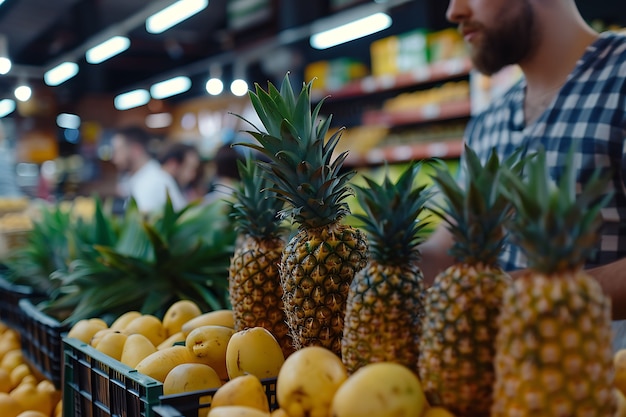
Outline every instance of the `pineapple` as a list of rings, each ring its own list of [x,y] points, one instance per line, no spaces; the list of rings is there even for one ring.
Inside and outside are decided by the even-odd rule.
[[[283,236],[285,231],[277,214],[283,206],[283,201],[277,198],[274,192],[267,189],[271,186],[260,173],[258,167],[252,159],[247,158],[245,162],[237,161],[240,175],[240,187],[235,189],[231,212],[238,234],[237,244],[229,268],[229,298],[234,311],[235,327],[237,331],[255,327],[263,327],[271,332],[278,341],[286,358],[293,352],[293,345],[286,322],[283,306],[283,290],[280,282],[279,265],[285,243]]]
[[[420,377],[430,404],[444,406],[458,416],[478,417],[488,416],[492,401],[492,387],[495,377],[493,363],[497,330],[497,318],[500,312],[504,290],[511,284],[511,279],[498,264],[498,258],[505,236],[504,223],[511,213],[509,201],[498,191],[503,166],[512,165],[518,153],[502,163],[493,151],[483,166],[471,148],[466,147],[464,163],[461,168],[465,170],[464,184],[458,185],[446,168],[437,168],[433,180],[442,192],[446,202],[438,213],[447,224],[455,240],[450,253],[455,257],[455,263],[435,277],[433,285],[427,291],[421,341],[421,350],[418,364]]]
[[[358,200],[365,214],[354,214],[362,223],[368,237],[370,253],[370,260],[367,266],[357,274],[351,286],[348,297],[342,348],[342,359],[350,374],[368,363],[386,361],[400,363],[417,373],[417,362],[424,306],[425,289],[422,274],[417,264],[419,257],[418,245],[423,239],[423,229],[429,223],[419,218],[423,211],[425,202],[432,194],[424,186],[414,187],[422,163],[413,163],[402,174],[394,184],[387,174],[381,185],[364,176],[368,187],[355,186]]]
[[[270,162],[258,161],[267,177],[274,185],[273,189],[287,204],[282,213],[282,218],[290,218],[299,228],[285,246],[280,266],[281,280],[284,291],[284,308],[296,349],[312,345],[325,347],[340,355],[347,295],[354,275],[366,265],[368,257],[367,239],[361,231],[341,222],[350,212],[346,199],[353,193],[348,183],[355,171],[342,171],[343,163],[347,155],[345,151],[332,160],[333,152],[342,134],[340,129],[325,140],[332,118],[317,121],[323,100],[311,111],[311,82],[304,84],[298,96],[294,94],[287,73],[279,90],[270,82],[266,91],[257,84],[254,91],[249,93],[253,106],[263,125],[250,132],[259,144],[243,144],[258,150],[268,158]]]
[[[601,223],[600,210],[611,196],[605,193],[608,177],[595,170],[577,196],[571,152],[557,186],[551,186],[544,151],[540,150],[535,158],[527,166],[527,182],[511,175],[509,190],[517,213],[511,226],[512,234],[526,254],[528,267],[505,293],[504,304],[500,318],[500,331],[497,336],[496,375],[492,416],[607,416],[613,416],[616,409],[615,399],[612,392],[612,343],[610,301],[604,296],[598,282],[583,271],[583,266],[598,240],[598,230]]]

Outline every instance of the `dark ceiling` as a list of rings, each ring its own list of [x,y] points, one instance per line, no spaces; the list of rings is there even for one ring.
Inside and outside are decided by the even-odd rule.
[[[208,7],[200,13],[159,35],[150,34],[145,30],[144,21],[151,14],[174,2],[173,0],[6,0],[0,7],[0,34],[6,35],[9,53],[14,66],[10,73],[0,77],[0,98],[11,96],[18,79],[27,76],[32,85],[41,84],[44,71],[65,60],[76,61],[80,67],[79,75],[52,90],[59,101],[75,101],[85,94],[115,94],[182,71],[191,76],[202,73],[205,77],[213,61],[226,65],[235,62],[237,57],[256,52],[259,56],[249,70],[259,77],[283,71],[295,63],[327,58],[332,54],[368,54],[367,46],[360,51],[356,45],[338,47],[329,52],[312,52],[306,42],[307,27],[312,21],[346,9],[334,7],[332,0],[267,0],[269,17],[258,24],[242,29],[233,28],[228,18],[228,3],[236,0],[210,0]],[[444,12],[448,2],[444,0],[356,0],[349,2],[358,7],[380,6],[384,2],[395,15],[393,29],[396,33],[418,27],[438,28],[445,25]],[[128,36],[132,42],[129,50],[101,64],[93,65],[86,63],[84,53],[89,45],[109,34],[120,34]],[[622,16],[620,23],[624,24],[623,0],[578,0],[586,18]],[[276,35],[292,28],[292,40],[286,40]]]

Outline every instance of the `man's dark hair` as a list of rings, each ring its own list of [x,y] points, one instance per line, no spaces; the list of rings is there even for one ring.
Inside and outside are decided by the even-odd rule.
[[[160,164],[162,165],[170,160],[174,160],[179,163],[183,163],[187,154],[191,153],[198,154],[197,149],[193,145],[182,143],[174,143],[166,148],[161,154],[158,159]]]
[[[220,177],[225,177],[239,180],[240,178],[237,164],[237,160],[243,161],[245,158],[229,144],[225,144],[218,149],[213,159],[216,166],[216,175]]]
[[[121,136],[125,138],[128,143],[134,143],[139,145],[149,152],[149,145],[152,139],[152,138],[148,132],[140,127],[136,126],[130,126],[119,129],[117,133]]]

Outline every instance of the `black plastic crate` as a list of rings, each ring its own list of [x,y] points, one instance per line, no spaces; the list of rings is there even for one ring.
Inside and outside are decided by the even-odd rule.
[[[60,389],[62,385],[63,353],[62,337],[69,331],[70,326],[62,324],[57,320],[40,311],[34,304],[32,299],[21,299],[19,302],[19,307],[23,316],[23,325],[21,333],[21,339],[22,351],[27,361],[43,376],[53,382],[56,387]]]
[[[106,416],[143,417],[152,417],[157,415],[152,409],[159,404],[159,398],[163,392],[163,383],[145,375],[98,351],[89,345],[76,339],[65,337],[63,341],[64,351],[63,408],[63,417],[102,417]]]
[[[19,300],[27,298],[41,298],[42,296],[35,291],[31,287],[23,285],[16,285],[6,280],[2,275],[2,271],[0,268],[0,321],[20,332],[23,327],[24,315],[19,306]]]
[[[197,417],[200,410],[210,408],[212,396],[216,393],[216,389],[205,390],[166,396],[164,394],[160,398],[160,406],[154,407],[155,415],[159,417]],[[272,411],[278,408],[276,393],[276,378],[270,378],[261,380],[263,386],[269,403],[270,409]]]

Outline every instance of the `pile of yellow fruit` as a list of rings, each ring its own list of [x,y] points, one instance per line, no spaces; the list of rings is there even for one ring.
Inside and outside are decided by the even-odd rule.
[[[36,375],[25,361],[21,350],[19,333],[13,329],[0,322],[0,416],[5,417],[62,417],[62,410],[61,391],[56,389],[52,382]]]

